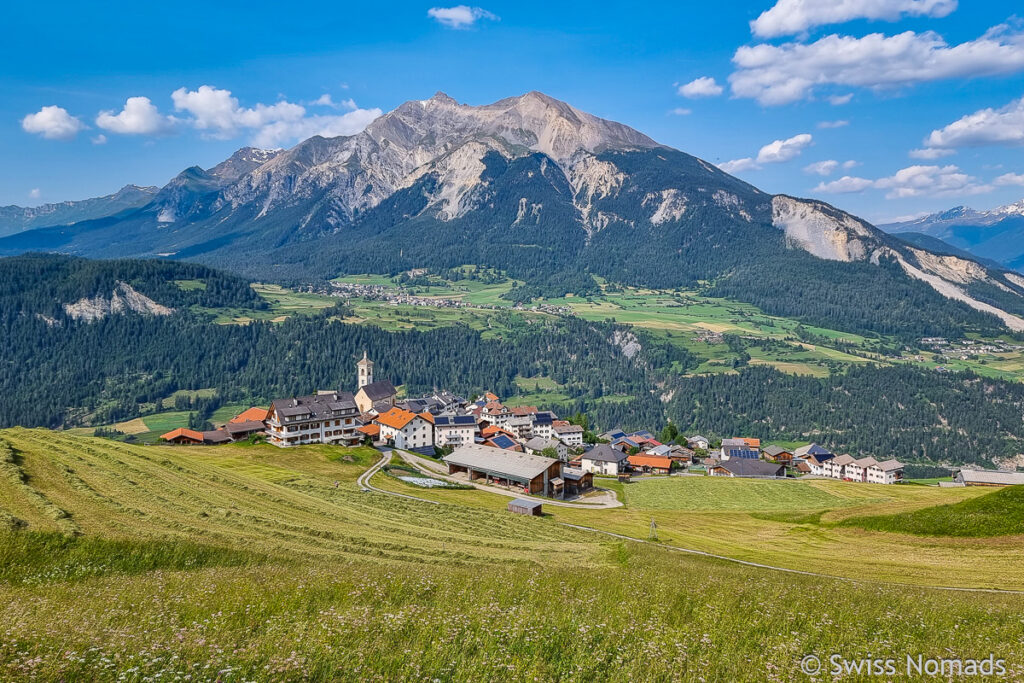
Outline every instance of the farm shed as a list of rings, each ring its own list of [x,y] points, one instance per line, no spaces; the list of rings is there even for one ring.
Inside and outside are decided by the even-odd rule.
[[[443,459],[449,468],[449,474],[466,473],[469,481],[483,479],[486,484],[492,482],[502,485],[523,487],[524,492],[533,494],[550,495],[554,492],[553,480],[562,478],[562,461],[540,456],[527,454],[509,450],[472,444],[461,446]]]
[[[1024,484],[1024,473],[984,470],[961,469],[955,473],[954,478],[955,482],[964,484],[966,486],[997,486],[1020,485]]]
[[[202,432],[183,428],[178,428],[162,435],[160,438],[167,442],[177,444],[202,444],[204,441],[204,436]]]
[[[531,516],[542,516],[542,503],[538,501],[534,501],[523,499],[514,499],[508,503],[507,509],[512,513]]]

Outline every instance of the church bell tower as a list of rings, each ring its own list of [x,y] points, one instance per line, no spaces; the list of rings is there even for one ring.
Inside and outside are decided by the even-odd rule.
[[[357,364],[358,372],[358,389],[373,383],[373,362],[368,359],[365,349],[363,357]]]

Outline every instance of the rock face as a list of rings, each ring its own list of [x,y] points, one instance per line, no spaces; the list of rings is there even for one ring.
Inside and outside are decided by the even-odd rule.
[[[98,320],[110,315],[123,314],[131,312],[150,315],[165,316],[174,314],[174,309],[162,305],[143,295],[126,283],[119,282],[109,297],[101,295],[89,298],[85,298],[73,303],[64,304],[65,313],[74,320],[90,322]]]

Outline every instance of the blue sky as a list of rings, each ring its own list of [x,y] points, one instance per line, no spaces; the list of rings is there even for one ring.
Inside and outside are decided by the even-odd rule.
[[[479,104],[537,89],[592,113],[631,125],[661,142],[719,164],[766,191],[818,197],[877,222],[962,204],[984,209],[1024,198],[1024,22],[1015,16],[1016,3],[943,0],[846,0],[841,11],[825,0],[765,0],[756,2],[611,4],[483,1],[479,6],[402,2],[371,6],[365,3],[199,3],[186,0],[176,3],[22,3],[5,9],[5,39],[0,46],[0,204],[28,205],[107,194],[128,183],[161,185],[189,165],[212,166],[245,144],[286,147],[315,132],[350,133],[404,101],[443,91],[462,102]]]

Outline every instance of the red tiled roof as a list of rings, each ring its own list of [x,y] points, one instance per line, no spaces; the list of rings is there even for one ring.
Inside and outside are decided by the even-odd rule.
[[[375,418],[375,422],[397,429],[401,429],[418,416],[416,414],[397,407],[391,409],[384,413],[379,415]]]
[[[380,426],[375,424],[368,424],[360,427],[355,430],[372,437],[377,437],[380,433]]]
[[[160,438],[166,441],[170,441],[176,438],[183,437],[200,442],[204,441],[204,437],[202,432],[197,431],[184,428],[178,428],[162,435]]]
[[[434,417],[430,412],[425,411],[420,413],[419,412],[419,416],[431,424],[434,424]]]
[[[671,467],[672,459],[668,457],[638,454],[629,456],[628,460],[631,465],[635,467],[646,467],[668,469]]]
[[[263,422],[268,418],[269,408],[257,407],[253,407],[244,411],[230,420],[230,423],[238,423],[252,421]]]

